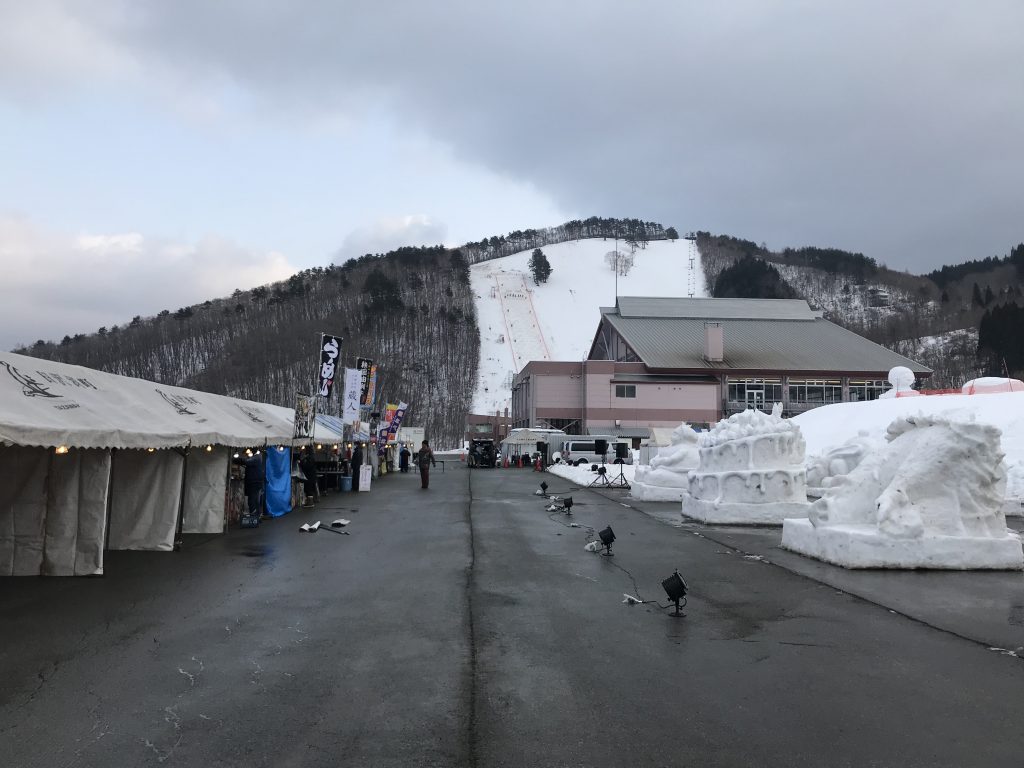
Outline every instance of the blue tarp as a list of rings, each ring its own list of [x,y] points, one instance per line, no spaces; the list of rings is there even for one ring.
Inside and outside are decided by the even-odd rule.
[[[274,447],[268,447],[266,451],[266,505],[267,513],[273,517],[279,517],[291,511],[291,449],[286,447],[281,450]]]

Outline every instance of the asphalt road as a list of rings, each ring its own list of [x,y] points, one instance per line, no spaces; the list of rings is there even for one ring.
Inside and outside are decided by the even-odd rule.
[[[0,766],[1015,766],[1024,766],[1024,663],[981,642],[889,609],[882,594],[870,600],[713,540],[691,528],[672,527],[618,501],[584,491],[574,492],[574,529],[533,495],[539,475],[525,470],[469,470],[450,464],[422,492],[414,475],[391,475],[376,482],[372,493],[329,495],[319,508],[218,537],[192,537],[179,553],[108,553],[106,577],[91,579],[7,579],[0,581]],[[678,566],[692,589],[684,620],[651,605],[624,605],[623,593],[665,601],[660,582]],[[618,536],[611,559],[583,551],[590,530],[610,524]],[[350,536],[299,533],[302,521],[351,518]],[[554,490],[565,482],[547,477]]]

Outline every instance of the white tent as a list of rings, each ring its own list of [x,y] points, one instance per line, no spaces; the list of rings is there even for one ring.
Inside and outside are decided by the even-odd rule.
[[[171,550],[180,515],[184,532],[222,532],[231,447],[292,443],[292,421],[289,409],[200,392],[9,353],[0,353],[0,575],[82,575],[103,573],[103,548]]]

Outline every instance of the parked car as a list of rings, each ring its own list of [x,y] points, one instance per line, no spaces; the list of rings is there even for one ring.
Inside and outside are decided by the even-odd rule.
[[[612,463],[615,459],[615,443],[621,443],[629,447],[629,441],[612,436],[602,436],[601,435],[563,441],[561,448],[561,456],[563,461],[577,466],[591,464]],[[608,451],[603,455],[596,452],[596,439],[603,439],[607,442]],[[627,451],[627,455],[623,462],[627,464],[632,464],[632,455]]]
[[[493,439],[476,438],[471,441],[469,449],[468,462],[468,467],[483,467],[492,468],[496,466],[496,458],[497,454],[495,445]]]

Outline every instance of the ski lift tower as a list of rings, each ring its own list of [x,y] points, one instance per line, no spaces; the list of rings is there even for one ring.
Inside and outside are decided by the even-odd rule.
[[[695,287],[696,279],[695,274],[697,250],[696,242],[697,238],[695,232],[689,232],[685,234],[684,239],[688,241],[688,255],[689,259],[688,276],[688,294],[689,298],[693,298],[695,293]]]

